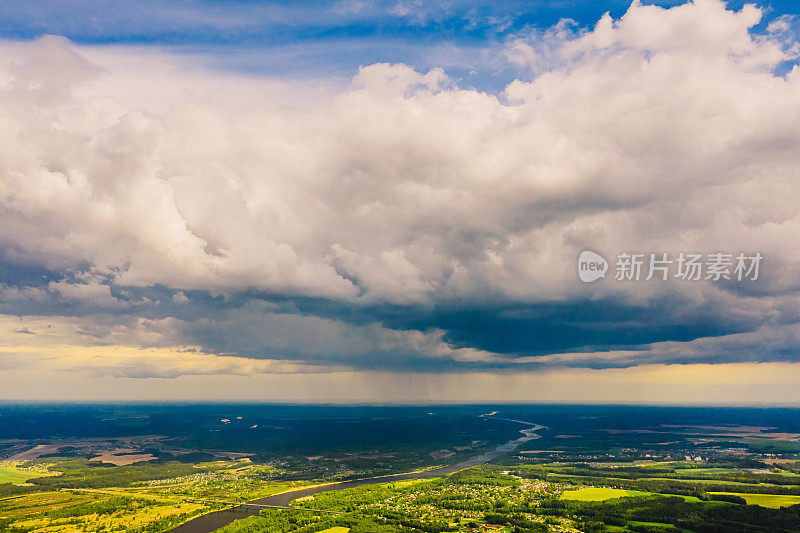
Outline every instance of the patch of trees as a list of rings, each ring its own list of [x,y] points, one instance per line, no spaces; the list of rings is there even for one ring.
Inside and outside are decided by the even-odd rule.
[[[5,533],[27,533],[31,529],[20,526],[12,526],[13,519],[9,518],[0,518],[0,532]]]
[[[794,485],[775,486],[751,484],[733,484],[722,482],[693,482],[689,480],[659,479],[633,479],[611,478],[582,476],[578,477],[551,476],[548,481],[555,482],[562,482],[576,484],[589,484],[597,486],[606,486],[630,490],[637,490],[667,494],[694,496],[700,497],[705,492],[733,492],[761,494],[800,495],[800,486]]]
[[[310,511],[295,511],[264,509],[258,516],[237,521],[218,530],[219,533],[315,533],[336,526],[349,527],[351,533],[443,533],[458,530],[441,521],[433,521],[423,522],[401,512],[391,512],[380,515],[369,513],[354,512],[336,517],[328,516],[316,516]]]
[[[449,476],[448,482],[455,484],[501,486],[515,486],[519,484],[519,480],[500,471],[496,467],[485,466],[483,467],[475,467],[456,472]]]
[[[715,501],[721,501],[730,503],[746,505],[747,503],[746,499],[740,496],[732,494],[709,494],[709,499]]]
[[[0,486],[0,498],[4,498],[19,495],[25,494],[38,491],[38,488],[27,485],[20,485],[8,483],[2,483]]]
[[[772,473],[736,472],[675,472],[674,468],[649,466],[641,467],[634,466],[610,468],[597,468],[585,463],[574,463],[567,465],[556,466],[548,465],[519,465],[510,470],[517,475],[528,478],[546,479],[548,475],[553,473],[567,476],[622,479],[657,478],[680,480],[697,480],[754,484],[767,483],[777,485],[791,486],[800,484],[800,476],[790,476]]]
[[[677,533],[681,530],[673,526],[667,526],[647,524],[635,524],[627,526],[628,529],[634,532],[639,533]]]
[[[488,513],[484,515],[485,521],[489,524],[504,525],[513,526],[515,532],[523,533],[544,532],[548,531],[548,526],[542,523],[533,521],[527,518],[523,515],[519,513],[510,514],[494,513]]]
[[[714,501],[696,503],[688,502],[679,497],[651,496],[642,496],[608,500],[603,502],[587,502],[568,500],[562,501],[563,506],[559,506],[553,501],[539,510],[544,514],[562,514],[573,515],[586,522],[600,522],[610,525],[622,525],[622,522],[652,522],[665,524],[702,533],[743,533],[747,532],[762,533],[784,533],[800,531],[800,505],[777,509],[772,509],[751,505],[735,505]],[[645,531],[639,526],[627,525],[628,529],[636,531]],[[647,531],[672,531],[665,526],[651,526],[662,528]]]
[[[54,519],[97,514],[98,515],[109,515],[119,511],[131,511],[144,506],[152,505],[152,503],[143,501],[136,501],[123,497],[113,497],[109,499],[50,510],[43,513],[43,516]]]
[[[210,462],[215,460],[216,458],[214,454],[206,452],[190,452],[188,453],[180,454],[175,458],[178,462],[187,463],[191,463]]]
[[[35,478],[28,481],[43,490],[56,490],[60,488],[102,488],[114,486],[127,486],[136,482],[179,477],[206,471],[189,464],[176,462],[164,463],[155,463],[151,462],[121,466],[95,466],[82,459],[75,459],[59,463],[55,468],[63,472],[61,475]]]

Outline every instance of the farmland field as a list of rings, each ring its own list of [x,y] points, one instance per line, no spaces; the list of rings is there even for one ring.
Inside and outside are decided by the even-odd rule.
[[[726,494],[739,496],[745,499],[748,505],[758,505],[764,507],[776,509],[776,508],[792,506],[793,505],[800,504],[800,496],[794,495],[766,494],[735,493],[731,492],[717,493],[719,492],[713,492],[709,494]]]
[[[204,505],[177,500],[171,501],[158,501],[145,497],[131,497],[97,493],[70,493],[61,491],[39,493],[20,497],[0,503],[0,515],[13,522],[15,526],[26,531],[46,529],[55,532],[75,531],[75,524],[90,526],[95,530],[106,529],[110,531],[123,527],[131,531],[143,531],[149,527],[151,531],[164,531],[203,511]]]
[[[6,467],[0,467],[0,484],[4,483],[19,484],[24,483],[29,479],[41,476],[43,474],[38,474],[34,472],[25,471],[21,471],[14,468]]]
[[[565,491],[561,496],[562,499],[585,501],[602,501],[614,498],[618,498],[630,496],[643,496],[651,493],[641,491],[596,487],[587,487],[582,489]]]
[[[668,529],[668,531],[673,532],[690,533],[694,533],[689,530],[674,527],[670,524],[661,522],[633,521],[629,521],[627,525],[630,527],[643,526],[647,526],[665,528],[674,528],[672,529]],[[621,531],[625,531],[628,529],[620,528]]]
[[[675,473],[680,474],[686,474],[690,475],[699,474],[727,474],[736,473],[740,471],[733,468],[715,468],[679,468],[675,469]]]

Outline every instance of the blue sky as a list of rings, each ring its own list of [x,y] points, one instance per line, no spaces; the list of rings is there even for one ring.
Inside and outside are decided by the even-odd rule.
[[[298,2],[230,1],[42,1],[20,2],[5,0],[0,3],[0,39],[34,39],[47,34],[65,36],[77,44],[146,46],[181,54],[192,54],[213,68],[270,75],[304,77],[353,76],[359,66],[380,62],[402,62],[423,70],[441,66],[465,85],[496,92],[521,73],[498,57],[497,51],[511,39],[554,26],[561,18],[574,20],[577,28],[592,27],[605,11],[618,19],[629,8],[629,1],[465,1],[425,2],[412,0],[368,1],[354,0]],[[754,2],[765,9],[765,16],[754,32],[762,32],[771,20],[797,10],[791,0]],[[678,0],[648,2],[644,3],[667,7],[684,3]],[[744,0],[728,1],[729,8],[740,10]]]
[[[387,380],[397,384],[391,400],[414,399],[525,400],[532,382],[548,395],[570,386],[585,389],[587,401],[608,401],[616,384],[632,400],[682,396],[674,380],[706,384],[715,371],[752,392],[781,376],[800,376],[800,266],[795,238],[800,230],[798,17],[795,3],[777,0],[759,7],[709,0],[646,3],[569,1],[531,2],[177,2],[0,2],[0,309],[0,377],[13,384],[7,398],[45,389],[65,399],[80,385],[93,397],[157,398],[164,380],[187,380],[186,397],[256,397],[268,382],[271,398],[336,397],[344,383],[357,399],[380,399]],[[587,248],[611,258],[620,253],[762,253],[766,259],[758,282],[698,280],[630,283],[612,278],[585,285],[577,279],[575,258]],[[796,390],[777,389],[775,401],[800,401]],[[725,382],[718,382],[721,400],[740,395]]]

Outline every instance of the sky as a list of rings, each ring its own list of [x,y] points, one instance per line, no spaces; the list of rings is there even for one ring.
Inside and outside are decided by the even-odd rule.
[[[559,0],[524,2],[409,1],[267,2],[254,1],[0,2],[0,400],[217,400],[368,402],[502,402],[799,404],[800,388],[800,22],[794,2],[598,2]],[[586,250],[605,276],[588,281],[578,269]],[[689,276],[689,257],[702,273]]]

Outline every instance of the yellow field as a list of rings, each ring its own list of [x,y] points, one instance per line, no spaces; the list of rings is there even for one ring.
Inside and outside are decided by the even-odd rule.
[[[602,501],[610,499],[631,496],[641,496],[651,494],[646,492],[608,488],[592,487],[587,487],[582,489],[566,491],[561,494],[561,499],[585,501]]]
[[[62,491],[32,494],[0,502],[0,515],[11,520],[9,526],[46,533],[71,533],[76,530],[75,523],[92,524],[93,530],[137,527],[142,528],[150,526],[157,530],[166,530],[207,509],[204,505],[179,501],[166,502],[138,497],[134,499],[93,492],[73,492]]]
[[[794,495],[755,494],[726,492],[712,492],[709,494],[725,494],[739,496],[745,499],[748,505],[757,505],[769,508],[777,508],[800,504],[800,496]]]
[[[343,527],[339,526],[334,526],[336,527],[329,528],[321,531],[318,533],[348,533],[350,530],[350,528]]]

